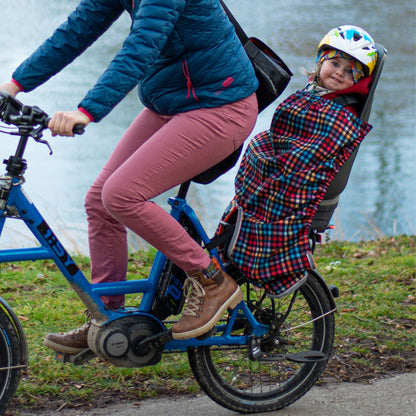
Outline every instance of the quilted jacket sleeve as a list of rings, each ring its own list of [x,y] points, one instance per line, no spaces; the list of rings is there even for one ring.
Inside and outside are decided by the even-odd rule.
[[[130,33],[124,43],[123,47],[97,82],[81,102],[79,106],[86,110],[93,116],[95,121],[99,121],[135,87],[158,58],[175,26],[186,4],[186,0],[142,0],[133,12],[133,21]]]
[[[27,59],[16,69],[12,76],[23,88],[25,92],[31,91],[59,72],[77,57],[105,32],[120,15],[124,9],[121,5],[119,0],[83,0],[76,9],[60,27]]]

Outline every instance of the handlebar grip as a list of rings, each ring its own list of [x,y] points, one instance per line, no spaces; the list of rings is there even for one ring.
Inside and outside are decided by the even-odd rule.
[[[75,124],[73,128],[73,133],[76,135],[80,135],[84,134],[85,130],[85,125],[83,124]],[[47,127],[51,119],[51,117],[47,117],[45,120],[44,125]]]
[[[81,135],[84,134],[85,130],[85,125],[81,124],[76,124],[73,128],[73,133],[77,135]]]

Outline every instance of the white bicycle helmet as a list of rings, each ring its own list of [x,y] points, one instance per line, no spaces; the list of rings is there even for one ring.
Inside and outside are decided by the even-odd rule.
[[[317,62],[319,62],[322,52],[326,49],[336,49],[349,55],[354,58],[362,64],[366,76],[371,75],[375,67],[377,58],[377,51],[375,43],[373,39],[366,31],[359,27],[348,25],[344,25],[332,29],[322,39],[318,46]]]

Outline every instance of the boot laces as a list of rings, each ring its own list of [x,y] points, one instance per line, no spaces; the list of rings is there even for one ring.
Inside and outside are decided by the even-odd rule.
[[[87,309],[82,313],[84,314],[86,318],[86,322],[83,325],[68,332],[67,335],[73,336],[77,336],[81,333],[82,333],[87,329],[90,327],[91,323],[92,316],[91,312]]]
[[[185,281],[183,289],[185,293],[186,299],[186,305],[185,309],[181,315],[197,316],[200,309],[200,298],[204,296],[206,292],[205,291],[202,284],[194,277],[189,276]]]
[[[66,335],[73,336],[77,336],[81,334],[87,330],[90,326],[90,324],[91,323],[87,322],[80,327],[72,330],[67,333],[66,334]]]

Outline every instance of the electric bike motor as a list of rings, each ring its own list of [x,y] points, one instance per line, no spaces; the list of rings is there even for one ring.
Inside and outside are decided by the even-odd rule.
[[[161,359],[163,347],[156,347],[148,345],[143,347],[139,344],[144,340],[149,337],[165,331],[164,327],[160,322],[148,315],[137,314],[119,318],[113,321],[99,325],[94,319],[91,324],[88,334],[88,344],[90,349],[100,358],[113,364],[118,367],[142,367],[157,364]]]

